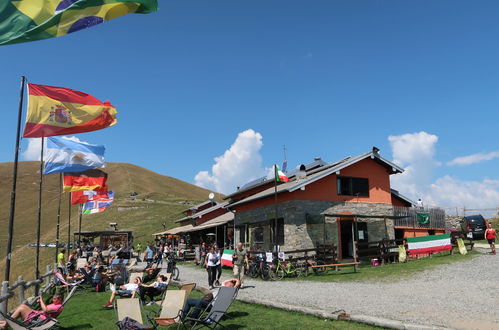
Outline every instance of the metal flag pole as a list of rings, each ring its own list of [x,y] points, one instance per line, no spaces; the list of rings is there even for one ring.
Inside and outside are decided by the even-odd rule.
[[[80,204],[79,207],[79,215],[78,232],[78,248],[81,249],[81,232],[82,218],[83,204]]]
[[[38,205],[37,231],[36,234],[36,249],[35,272],[35,279],[39,279],[40,274],[39,272],[40,250],[41,223],[42,217],[42,199],[43,177],[43,165],[44,141],[44,137],[42,137],[41,140],[40,166],[39,188]],[[35,295],[38,296],[39,294],[39,283],[35,287]]]
[[[62,190],[62,173],[59,173],[59,189],[58,206],[57,215],[56,234],[56,238],[55,259],[57,263],[57,257],[59,252],[60,236],[60,224],[61,210]]]
[[[67,242],[67,249],[68,259],[69,257],[70,252],[71,236],[71,199],[72,195],[71,191],[68,195],[68,206],[69,204],[68,213],[68,223]]]
[[[275,163],[274,168],[274,181],[275,185],[274,198],[275,212],[273,236],[274,236],[274,248],[275,252],[279,252],[277,250],[277,229],[278,225],[277,224],[278,214],[277,195],[277,179],[278,177],[277,166]],[[271,231],[272,233],[272,228]]]
[[[8,232],[5,272],[4,280],[8,282],[10,279],[10,270],[11,258],[13,235],[15,209],[16,191],[17,181],[18,161],[20,145],[20,134],[21,126],[22,110],[24,95],[24,91],[26,80],[26,78],[22,75],[21,80],[20,97],[18,115],[18,119],[16,137],[15,152],[13,170],[12,189],[11,193],[10,210]]]

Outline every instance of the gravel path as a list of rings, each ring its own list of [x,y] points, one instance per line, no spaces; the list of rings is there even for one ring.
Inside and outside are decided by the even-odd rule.
[[[499,329],[499,255],[479,255],[468,261],[439,266],[404,279],[390,282],[326,282],[296,281],[269,282],[250,279],[246,279],[245,286],[249,287],[241,290],[238,296],[262,299],[286,304],[316,308],[331,312],[342,309],[351,314],[361,314],[420,324],[452,327],[459,329]],[[207,273],[203,269],[180,265],[180,281],[185,282],[194,282],[207,287]],[[229,278],[223,274],[222,279]]]

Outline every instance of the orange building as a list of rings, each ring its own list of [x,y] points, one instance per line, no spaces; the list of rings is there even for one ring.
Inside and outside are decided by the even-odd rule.
[[[228,208],[235,213],[236,240],[244,242],[253,247],[271,249],[278,244],[282,250],[290,250],[315,247],[320,244],[334,244],[338,246],[340,259],[352,256],[353,241],[374,241],[386,238],[395,238],[397,221],[396,209],[408,213],[403,217],[408,219],[413,202],[391,188],[389,176],[403,172],[402,168],[382,157],[374,146],[371,151],[354,157],[349,157],[337,162],[328,164],[319,159],[307,165],[302,165],[299,170],[287,173],[291,181],[275,185],[274,179],[261,179],[248,184],[226,198],[229,202]]]

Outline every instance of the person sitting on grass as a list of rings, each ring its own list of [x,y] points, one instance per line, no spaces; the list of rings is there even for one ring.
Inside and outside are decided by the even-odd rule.
[[[167,281],[167,277],[163,275],[158,275],[156,281],[148,285],[140,283],[138,289],[141,301],[144,306],[145,304],[145,297],[146,295],[150,298],[150,302],[146,306],[154,305],[155,301],[154,302],[154,297],[159,295],[163,293],[166,289],[168,285]]]
[[[17,307],[11,316],[14,319],[22,318],[24,323],[29,323],[39,318],[43,320],[49,317],[55,318],[62,312],[63,308],[62,302],[64,298],[62,293],[56,293],[52,298],[52,304],[46,305],[41,297],[38,298],[39,304],[42,310],[36,310],[26,304],[22,304]]]
[[[131,295],[132,297],[133,298],[141,282],[141,277],[137,277],[133,279],[133,283],[128,283],[119,287],[119,290],[116,290],[114,285],[111,285],[111,290],[112,292],[109,301],[102,307],[111,308],[113,307],[113,302],[116,296],[127,296]]]

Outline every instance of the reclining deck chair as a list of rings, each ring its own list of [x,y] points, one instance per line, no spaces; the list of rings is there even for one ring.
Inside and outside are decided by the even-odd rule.
[[[120,324],[125,318],[130,318],[141,324],[145,328],[149,328],[143,324],[142,312],[139,298],[131,298],[129,299],[121,299],[116,301],[115,308],[116,313],[117,317],[117,326],[121,329]]]
[[[55,318],[51,317],[50,314],[59,315],[61,311],[57,310],[58,311],[49,312],[47,317],[44,319],[40,319],[27,323],[21,321],[16,319],[11,318],[11,317],[0,312],[3,317],[11,329],[16,330],[24,330],[28,329],[35,330],[42,330],[49,329],[56,325],[58,322]],[[62,308],[64,308],[65,304],[69,301],[74,294],[77,288],[78,287],[74,286],[66,297],[62,303]]]
[[[157,315],[154,319],[148,317],[151,323],[154,324],[164,326],[168,326],[175,323],[180,322],[181,312],[185,304],[185,302],[188,296],[187,291],[183,290],[168,290],[166,293],[161,305],[161,309]]]
[[[196,283],[184,283],[180,288],[180,290],[185,290],[186,292],[186,296],[188,297],[195,288],[196,287]]]
[[[237,288],[231,287],[220,287],[217,295],[210,305],[207,307],[200,317],[196,318],[190,317],[187,314],[181,321],[182,325],[186,327],[185,321],[189,321],[193,323],[191,329],[194,329],[197,325],[205,326],[211,329],[214,329],[218,326],[225,327],[219,323],[222,318],[226,313],[235,298],[237,292]]]

